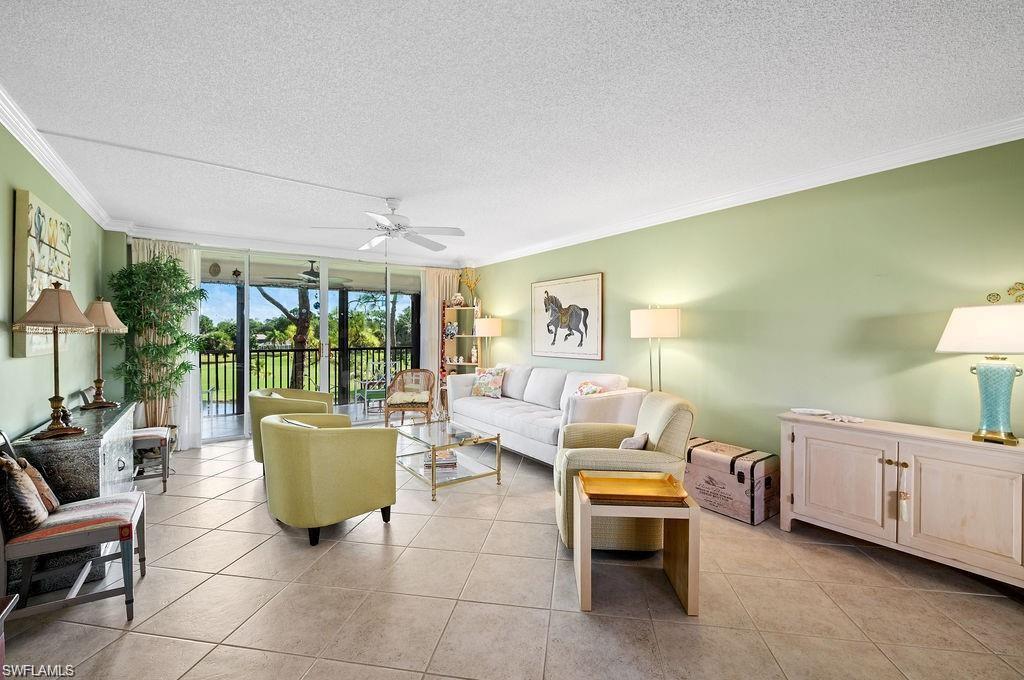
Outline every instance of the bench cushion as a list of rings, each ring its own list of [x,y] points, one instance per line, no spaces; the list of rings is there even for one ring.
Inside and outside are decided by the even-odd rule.
[[[32,531],[7,541],[8,546],[19,545],[60,536],[70,536],[77,533],[110,527],[114,537],[118,529],[127,525],[130,537],[133,518],[138,507],[143,501],[143,492],[129,492],[105,497],[89,499],[61,505],[59,509],[44,520],[41,525]]]
[[[133,441],[136,446],[143,442],[158,441],[160,446],[166,446],[170,436],[170,429],[166,427],[148,427],[133,430]]]

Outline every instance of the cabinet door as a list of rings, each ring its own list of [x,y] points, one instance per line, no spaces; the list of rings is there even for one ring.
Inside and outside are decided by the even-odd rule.
[[[795,429],[793,456],[793,512],[891,541],[896,541],[895,496],[897,466],[885,464],[886,459],[895,461],[898,454],[897,439],[859,433],[848,429],[797,425]]]
[[[1019,455],[981,451],[960,447],[901,442],[899,462],[909,464],[903,473],[901,490],[909,493],[909,516],[899,522],[899,543],[942,556],[1020,577],[1022,570],[1022,523],[1024,479],[1024,462]]]

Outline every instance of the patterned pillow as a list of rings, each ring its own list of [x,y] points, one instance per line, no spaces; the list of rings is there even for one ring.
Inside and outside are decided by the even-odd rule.
[[[499,399],[501,398],[501,386],[506,368],[494,368],[486,369],[476,368],[476,378],[471,391],[471,396],[481,396]]]
[[[0,520],[2,520],[6,539],[8,540],[35,530],[46,520],[49,514],[32,480],[14,459],[3,454],[0,458]]]
[[[648,433],[645,432],[623,439],[620,444],[619,449],[643,450],[648,442],[649,437]]]
[[[16,459],[20,466],[31,479],[48,513],[53,513],[60,506],[60,502],[53,491],[40,472],[24,458],[22,457]]]
[[[577,387],[577,394],[580,396],[586,396],[601,393],[607,390],[602,386],[589,381],[581,381]]]

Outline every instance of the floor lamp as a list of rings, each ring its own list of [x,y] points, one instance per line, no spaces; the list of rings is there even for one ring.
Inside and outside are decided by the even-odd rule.
[[[630,311],[630,330],[632,338],[646,338],[649,342],[649,365],[651,390],[655,391],[654,374],[654,350],[653,339],[658,339],[658,371],[657,390],[661,391],[662,387],[661,364],[661,338],[676,338],[680,336],[679,308],[656,308],[652,307],[645,309],[636,309]]]
[[[59,335],[63,333],[88,333],[93,331],[93,324],[84,315],[76,303],[70,290],[64,289],[61,283],[54,282],[53,287],[44,289],[30,309],[12,325],[12,330],[29,334],[52,334],[53,342],[53,360],[54,394],[49,399],[51,410],[51,421],[45,430],[33,436],[33,440],[82,435],[86,430],[71,426],[70,414],[63,404],[64,399],[60,392],[59,345]]]
[[[110,302],[106,301],[101,297],[90,303],[85,313],[86,318],[94,325],[96,337],[96,360],[97,366],[96,379],[94,380],[95,392],[93,399],[81,407],[88,410],[92,409],[113,408],[120,405],[116,402],[106,400],[103,389],[104,383],[102,361],[102,334],[126,334],[128,330],[126,325],[118,318]]]
[[[487,347],[489,351],[490,338],[501,336],[502,328],[502,323],[500,318],[487,317],[485,318],[477,318],[475,321],[475,328],[474,333],[475,335],[486,339]],[[483,357],[481,357],[481,364],[483,364]]]

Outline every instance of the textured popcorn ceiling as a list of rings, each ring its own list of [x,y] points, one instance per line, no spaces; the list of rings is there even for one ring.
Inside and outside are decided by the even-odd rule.
[[[879,154],[1024,115],[1024,3],[1016,1],[956,2],[549,2],[116,2],[7,1],[0,24],[0,82],[41,130],[52,144],[113,217],[152,227],[307,244],[310,250],[356,248],[364,234],[309,230],[310,224],[370,225],[362,211],[383,209],[378,199],[301,186],[62,136],[97,139],[405,200],[401,211],[416,223],[464,227],[466,239],[446,239],[445,261],[493,259],[494,254],[575,238],[688,204]],[[424,250],[399,242],[392,253],[428,261]]]

